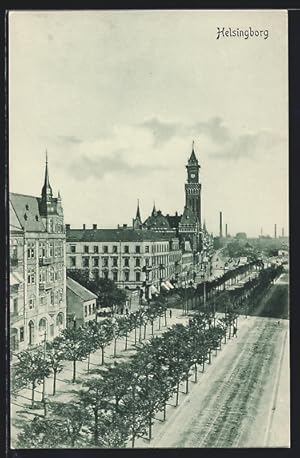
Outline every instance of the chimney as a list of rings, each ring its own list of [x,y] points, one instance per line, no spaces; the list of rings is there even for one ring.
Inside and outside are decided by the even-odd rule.
[[[97,224],[93,224],[93,230],[96,230],[97,228]]]
[[[282,228],[282,237],[284,237],[284,228]]]
[[[220,214],[220,231],[219,236],[222,237],[223,237],[222,228],[222,213],[221,210],[219,216]]]
[[[86,225],[84,223],[83,225],[83,230],[87,229],[86,228]]]
[[[70,230],[71,226],[70,224],[66,224],[66,226],[65,224],[66,230]]]
[[[227,224],[226,222],[225,229],[225,237],[229,236],[228,235],[227,228]]]
[[[277,226],[275,223],[274,228],[274,237],[276,240],[277,236]]]

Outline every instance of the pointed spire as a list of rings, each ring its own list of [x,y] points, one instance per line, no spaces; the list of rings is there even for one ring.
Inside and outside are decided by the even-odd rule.
[[[194,145],[194,139],[192,142],[192,150],[191,155],[188,161],[188,165],[197,165],[198,167],[198,161],[195,154]]]
[[[49,180],[48,165],[48,154],[46,149],[46,156],[45,167],[45,171],[44,184],[42,190],[42,197],[45,198],[49,197],[51,198],[53,197],[52,190]]]
[[[155,201],[154,200],[153,205],[152,216],[156,215],[157,211],[156,213]]]
[[[141,220],[140,211],[139,202],[139,198],[137,201],[137,206],[136,219],[137,219]]]
[[[61,195],[59,190],[58,189],[58,194],[57,199],[60,200],[61,200]]]

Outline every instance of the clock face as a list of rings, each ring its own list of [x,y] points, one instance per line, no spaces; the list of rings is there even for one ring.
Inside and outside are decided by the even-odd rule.
[[[195,173],[191,173],[190,176],[191,178],[195,178]]]

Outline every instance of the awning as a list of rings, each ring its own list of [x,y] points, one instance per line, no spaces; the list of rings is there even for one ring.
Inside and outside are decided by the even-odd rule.
[[[166,284],[167,283],[162,282],[161,285],[161,287],[167,291],[171,290],[170,289]]]
[[[167,279],[165,282],[168,288],[170,289],[174,289],[174,287]]]
[[[10,273],[10,286],[18,285],[19,284],[23,282],[24,280],[21,276],[21,275],[16,273],[15,271],[14,273]]]

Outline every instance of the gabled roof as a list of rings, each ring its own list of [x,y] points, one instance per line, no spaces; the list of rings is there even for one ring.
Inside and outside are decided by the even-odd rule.
[[[79,283],[69,277],[67,277],[66,284],[68,289],[70,289],[73,293],[79,297],[84,301],[87,301],[92,300],[97,298],[97,296]]]
[[[174,234],[169,234],[157,232],[145,229],[126,229],[123,228],[119,229],[66,229],[66,238],[68,242],[130,242],[165,241],[174,238]]]
[[[185,225],[194,224],[197,222],[197,218],[194,214],[190,208],[185,206],[183,214],[181,218],[180,225]]]
[[[169,230],[172,228],[171,227],[166,216],[163,215],[161,211],[153,211],[151,215],[145,220],[144,224],[146,227],[153,228],[161,228],[165,230]]]
[[[39,198],[34,196],[23,195],[23,194],[10,193],[9,198],[15,214],[21,226],[25,231],[34,232],[45,232],[46,229],[41,219],[39,208]],[[16,222],[15,218],[16,217],[12,216],[14,222]]]
[[[23,230],[19,220],[13,207],[11,201],[9,201],[9,221],[10,231],[14,231],[23,232]]]

